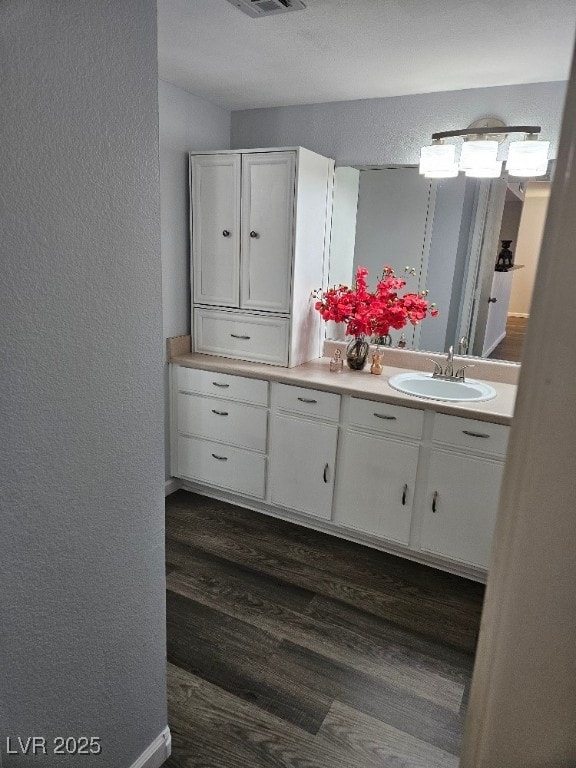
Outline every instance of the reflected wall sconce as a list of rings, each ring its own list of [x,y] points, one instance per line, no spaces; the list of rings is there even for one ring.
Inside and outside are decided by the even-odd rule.
[[[503,161],[497,159],[499,145],[511,134],[524,134],[524,138],[511,141],[506,162],[506,170],[510,176],[526,178],[531,178],[546,175],[548,167],[548,156],[550,141],[539,141],[541,126],[509,126],[495,118],[485,118],[472,123],[467,129],[440,132],[432,134],[432,144],[421,148],[419,172],[427,178],[434,179],[456,177],[462,171],[467,177],[480,178],[496,178],[501,176]],[[463,138],[463,142],[459,160],[456,162],[456,145],[452,143],[445,144],[444,139]]]

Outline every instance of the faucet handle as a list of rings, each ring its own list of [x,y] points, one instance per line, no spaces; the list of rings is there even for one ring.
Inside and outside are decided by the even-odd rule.
[[[437,361],[430,358],[426,358],[428,361],[433,363],[435,367],[433,374],[433,376],[439,376],[443,375],[443,369],[442,367]]]
[[[465,379],[464,370],[468,368],[472,368],[476,366],[473,364],[468,364],[463,366],[457,370],[454,376],[456,378],[461,378],[463,382]]]

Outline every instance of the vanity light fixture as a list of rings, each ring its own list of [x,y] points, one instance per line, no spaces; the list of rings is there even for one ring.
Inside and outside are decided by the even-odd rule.
[[[440,132],[432,134],[432,144],[421,148],[419,172],[427,178],[445,178],[457,176],[459,171],[463,171],[467,177],[482,178],[496,178],[501,176],[503,161],[497,159],[499,144],[503,142],[510,133],[525,133],[524,139],[510,142],[506,169],[509,175],[528,178],[546,175],[550,142],[537,140],[541,130],[540,126],[509,126],[495,118],[485,118],[471,124],[468,128],[459,130]],[[455,144],[445,144],[444,139],[463,138],[463,144],[458,163],[455,159]]]

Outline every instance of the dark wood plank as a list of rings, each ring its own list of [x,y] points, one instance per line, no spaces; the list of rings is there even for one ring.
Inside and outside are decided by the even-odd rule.
[[[347,665],[337,662],[284,640],[271,659],[276,671],[284,677],[303,681],[310,690],[332,698],[360,712],[371,716],[401,731],[451,754],[458,755],[464,722],[458,714],[402,689],[355,670]]]
[[[274,714],[311,733],[317,733],[332,702],[332,698],[301,685],[297,679],[289,678],[278,672],[271,660],[280,643],[276,637],[251,625],[175,593],[167,591],[167,652],[169,662],[222,688],[266,711]]]
[[[297,644],[403,688],[457,712],[460,708],[465,683],[468,678],[471,662],[464,668],[459,664],[436,659],[437,646],[433,644],[425,652],[426,640],[420,642],[418,650],[405,643],[412,636],[387,622],[374,618],[361,624],[363,614],[335,601],[312,601],[298,609],[268,598],[265,593],[266,580],[265,576],[256,596],[252,595],[246,585],[238,581],[238,574],[234,574],[234,565],[224,570],[219,579],[215,574],[207,586],[205,577],[196,578],[191,564],[186,573],[173,572],[167,580],[167,588],[243,621],[250,623],[281,639],[286,638]],[[368,622],[370,631],[365,628]]]
[[[194,508],[192,513],[177,505],[171,508],[167,544],[169,552],[172,542],[189,543],[200,549],[301,587],[308,588],[313,584],[319,594],[342,601],[431,638],[467,651],[473,651],[476,643],[483,596],[483,586],[415,563],[313,531],[213,500],[192,496],[187,503]],[[303,530],[314,544],[290,541],[303,536]]]
[[[339,750],[341,754],[351,754],[356,756],[358,766],[370,766],[375,765],[381,768],[458,768],[459,758],[381,722],[336,701],[331,708],[316,739],[331,745]]]
[[[346,746],[331,737],[336,732],[339,709],[329,720],[329,730],[316,736],[304,732],[287,722],[259,709],[221,689],[177,667],[168,665],[168,703],[169,723],[172,735],[172,756],[166,763],[166,768],[381,768],[388,765],[393,768],[425,768],[420,762],[382,762],[381,757],[359,761],[355,745]],[[416,755],[427,754],[426,746],[408,740],[405,751],[414,750]],[[426,768],[444,768],[442,763],[431,762]],[[397,738],[395,743],[398,752],[402,749],[402,740]],[[454,768],[448,755],[445,768]],[[428,747],[430,757],[437,757]]]

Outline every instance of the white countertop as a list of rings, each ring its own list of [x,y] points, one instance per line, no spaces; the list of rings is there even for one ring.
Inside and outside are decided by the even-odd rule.
[[[331,373],[329,369],[329,358],[324,357],[293,368],[287,368],[194,353],[174,354],[169,360],[175,365],[296,385],[410,407],[507,425],[511,424],[517,388],[514,384],[489,381],[498,394],[492,400],[470,403],[454,403],[416,397],[399,392],[389,386],[388,379],[398,373],[406,372],[406,368],[385,366],[380,376],[370,374],[370,363],[361,371],[353,371],[345,367],[341,373]]]

